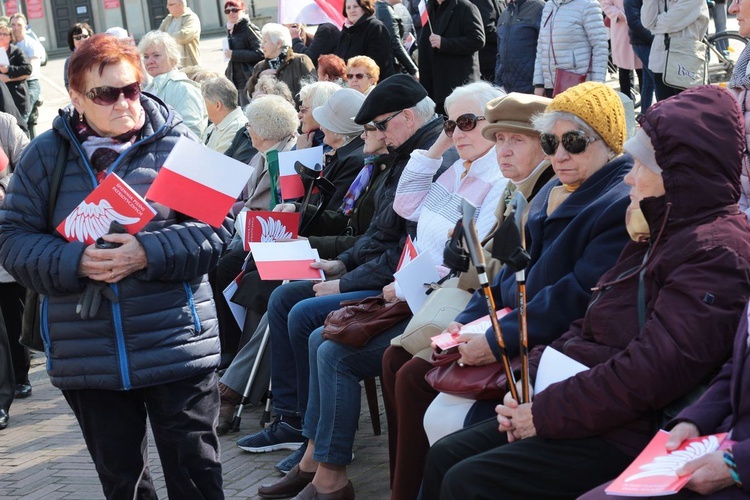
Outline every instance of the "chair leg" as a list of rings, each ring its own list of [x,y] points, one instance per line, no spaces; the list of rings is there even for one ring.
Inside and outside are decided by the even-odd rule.
[[[375,377],[368,377],[363,380],[372,424],[374,435],[378,436],[381,435],[381,427],[379,409],[377,386],[376,384]]]

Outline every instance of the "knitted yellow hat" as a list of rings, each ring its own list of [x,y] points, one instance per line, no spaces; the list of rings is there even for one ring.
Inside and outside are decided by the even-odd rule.
[[[570,113],[580,118],[589,125],[601,136],[603,140],[615,153],[620,154],[623,150],[623,144],[626,138],[626,123],[625,114],[621,99],[611,87],[599,82],[585,82],[568,89],[554,97],[546,110],[547,112],[558,111]]]

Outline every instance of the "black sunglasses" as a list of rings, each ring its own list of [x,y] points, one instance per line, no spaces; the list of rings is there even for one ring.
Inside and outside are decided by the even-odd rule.
[[[379,131],[384,132],[386,131],[388,122],[404,111],[405,110],[401,110],[396,112],[387,118],[381,121],[376,122],[374,121],[372,122],[372,126],[373,126]]]
[[[459,116],[456,120],[448,120],[444,122],[443,127],[445,133],[447,137],[452,138],[454,132],[457,126],[462,131],[467,132],[475,129],[478,121],[481,121],[487,119],[483,116],[477,116],[471,113],[467,113]]]
[[[599,138],[587,136],[585,131],[580,130],[574,130],[563,133],[561,139],[551,133],[542,133],[540,137],[541,147],[543,151],[546,155],[551,156],[555,154],[561,142],[567,152],[571,154],[582,154],[590,143],[595,141]]]
[[[122,87],[116,87],[104,86],[93,88],[86,92],[85,96],[96,104],[101,105],[111,105],[117,102],[121,93],[125,99],[132,102],[137,100],[141,93],[141,88],[139,82],[135,82]]]
[[[87,34],[80,34],[78,35],[74,35],[73,38],[74,40],[79,41],[87,39],[91,36]]]
[[[228,8],[224,10],[225,14],[235,13],[240,12],[241,9],[237,8]]]
[[[347,72],[346,76],[347,80],[351,80],[357,78],[355,79],[360,80],[366,77],[370,77],[369,75],[362,73],[356,73],[352,74]]]

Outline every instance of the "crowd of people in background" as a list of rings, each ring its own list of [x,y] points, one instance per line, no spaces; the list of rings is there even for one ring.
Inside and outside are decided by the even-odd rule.
[[[387,423],[392,498],[603,498],[605,486],[626,468],[660,427],[670,430],[669,450],[697,436],[730,430],[733,443],[677,471],[695,473],[678,498],[746,496],[750,490],[750,438],[745,405],[750,287],[750,190],[747,131],[750,48],[744,51],[726,88],[700,84],[680,89],[665,80],[668,39],[703,40],[712,15],[717,30],[726,30],[726,13],[736,14],[741,36],[750,36],[750,0],[710,5],[697,0],[343,0],[340,24],[253,23],[243,0],[224,0],[223,75],[201,66],[201,21],[184,0],[166,0],[168,13],[159,27],[136,40],[119,26],[98,34],[85,22],[70,26],[63,79],[71,101],[37,138],[41,67],[47,56],[22,13],[0,21],[0,377],[0,431],[9,425],[12,400],[31,396],[29,349],[20,343],[22,325],[37,314],[50,380],[61,390],[80,427],[107,499],[156,497],[144,443],[149,419],[170,498],[223,498],[219,436],[230,431],[239,404],[258,403],[272,385],[273,421],[259,432],[237,438],[238,447],[249,453],[289,450],[276,467],[285,476],[258,489],[260,498],[354,499],[357,486],[347,477],[359,418],[362,380],[380,376]],[[215,227],[158,204],[155,217],[135,235],[109,232],[93,245],[64,239],[53,229],[106,177],[113,173],[144,196],[176,143],[185,137],[254,168],[222,224]],[[387,304],[407,301],[395,274],[408,243],[427,256],[439,278],[424,309],[412,310],[357,348],[324,337],[325,319],[346,301],[378,297]],[[264,281],[234,222],[256,211],[299,212],[301,234],[319,254],[323,281]],[[462,371],[497,369],[529,348],[528,368],[533,382],[546,349],[556,349],[587,367],[522,402],[503,375],[495,392],[458,393],[429,376],[442,361],[426,331],[455,336],[453,368]],[[324,151],[317,175],[331,187],[294,199],[282,199],[276,154],[317,147]],[[482,267],[461,269],[443,256],[467,201],[476,209],[470,229],[481,244]],[[501,249],[516,218],[527,259],[523,292]],[[487,315],[487,294],[508,313],[481,335],[462,334],[462,327]],[[434,298],[454,312],[422,331],[413,327]],[[244,323],[238,323],[231,308],[245,309]],[[38,296],[40,312],[23,307]],[[614,82],[607,82],[610,62],[617,68]],[[232,282],[238,285],[232,297],[222,293]],[[528,346],[518,341],[527,326]]]

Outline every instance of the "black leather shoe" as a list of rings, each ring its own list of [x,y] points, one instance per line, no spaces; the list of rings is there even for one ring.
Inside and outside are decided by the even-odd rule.
[[[1,430],[5,429],[8,425],[9,421],[9,415],[7,410],[1,409],[0,410],[0,430]]]
[[[32,392],[32,386],[28,383],[21,383],[16,385],[15,396],[16,399],[22,399],[31,396]]]
[[[277,498],[287,498],[295,496],[303,490],[307,485],[311,483],[315,475],[315,472],[302,472],[298,464],[289,471],[286,476],[276,483],[268,485],[262,485],[258,490],[258,495],[262,498],[274,499]]]

